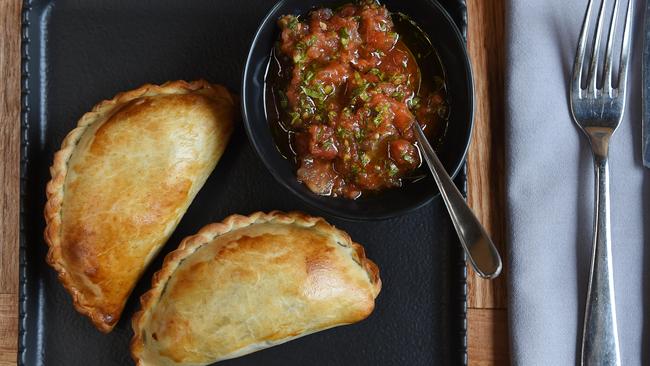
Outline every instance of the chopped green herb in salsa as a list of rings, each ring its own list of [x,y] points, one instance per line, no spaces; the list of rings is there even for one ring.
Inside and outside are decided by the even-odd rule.
[[[423,81],[415,58],[395,29],[390,13],[384,6],[369,0],[364,0],[356,4],[348,4],[336,9],[316,9],[304,18],[291,15],[281,17],[278,22],[281,33],[276,52],[283,67],[280,71],[282,83],[275,86],[275,102],[280,108],[279,122],[283,130],[289,132],[291,149],[298,165],[297,177],[315,193],[323,195],[342,196],[354,199],[367,192],[400,186],[403,178],[422,163],[411,126],[417,121],[430,133],[430,126],[446,123],[448,112],[443,78],[437,77]]]

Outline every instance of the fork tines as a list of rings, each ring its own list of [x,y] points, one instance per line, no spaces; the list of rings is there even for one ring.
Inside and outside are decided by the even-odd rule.
[[[625,97],[625,92],[627,76],[630,44],[630,26],[632,15],[633,0],[628,0],[627,8],[623,30],[623,37],[619,64],[618,85],[614,87],[612,79],[613,57],[613,48],[614,42],[617,37],[617,22],[620,0],[614,0],[614,5],[610,17],[610,22],[601,83],[597,83],[598,79],[599,56],[601,48],[601,36],[605,15],[608,11],[607,0],[602,0],[599,11],[591,52],[591,59],[589,63],[589,69],[586,88],[582,88],[583,65],[585,58],[590,22],[595,0],[589,0],[580,35],[573,71],[571,89],[572,97],[595,97],[601,93],[611,97],[620,96]]]

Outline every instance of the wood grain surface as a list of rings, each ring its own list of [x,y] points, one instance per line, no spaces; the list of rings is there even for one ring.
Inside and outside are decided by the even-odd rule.
[[[503,80],[504,0],[468,0],[469,19],[468,42],[474,72],[476,96],[476,115],[473,139],[468,159],[469,201],[472,207],[500,247],[501,253],[505,252],[504,230],[503,139]],[[18,309],[18,269],[20,122],[20,16],[21,0],[0,0],[0,111],[0,183],[3,189],[0,199],[0,366],[15,365],[17,358]],[[471,366],[508,365],[507,320],[505,279],[508,270],[506,266],[503,274],[497,281],[487,281],[477,278],[470,270],[468,308],[468,338],[469,362]]]
[[[20,26],[20,2],[16,0],[0,0],[0,166],[0,186],[2,190],[0,197],[0,365],[12,365],[16,364],[18,323],[18,263],[19,203],[20,125]]]
[[[476,106],[474,131],[468,157],[468,202],[484,225],[499,249],[504,261],[504,269],[500,277],[492,281],[484,280],[475,275],[470,268],[468,279],[468,349],[470,365],[509,365],[506,280],[508,274],[505,237],[504,147],[504,47],[505,37],[504,24],[505,0],[468,0],[468,47],[474,73]]]

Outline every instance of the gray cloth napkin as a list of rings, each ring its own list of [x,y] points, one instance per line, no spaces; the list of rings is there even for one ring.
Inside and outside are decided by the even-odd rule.
[[[575,365],[579,360],[581,334],[591,251],[594,185],[593,165],[588,142],[572,121],[568,105],[567,88],[587,0],[508,0],[506,20],[506,180],[509,245],[509,302],[511,349],[513,365],[550,366]],[[610,145],[611,218],[617,315],[623,366],[650,365],[650,277],[643,266],[650,266],[650,246],[645,245],[650,239],[650,172],[641,167],[641,72],[643,1],[635,1],[636,16],[633,25],[632,59],[628,87],[628,103],[624,118]]]

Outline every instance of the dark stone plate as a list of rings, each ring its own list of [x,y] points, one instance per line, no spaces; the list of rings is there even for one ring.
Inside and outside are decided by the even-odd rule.
[[[55,273],[45,262],[47,247],[43,239],[45,190],[53,153],[59,149],[62,139],[82,115],[98,102],[145,83],[161,83],[168,80],[204,78],[239,92],[245,58],[255,30],[274,2],[261,0],[232,1],[202,0],[186,1],[164,0],[127,1],[103,0],[28,1],[24,5],[23,153],[22,157],[21,244],[20,365],[74,366],[79,365],[130,365],[131,316],[139,307],[138,297],[149,288],[152,273],[158,269],[165,254],[174,249],[183,237],[194,233],[207,223],[218,221],[233,213],[247,214],[260,210],[299,210],[315,215],[322,214],[304,203],[275,180],[255,154],[241,126],[237,128],[224,156],[165,247],[138,284],[115,330],[107,336],[98,332],[87,319],[74,311],[68,294],[58,282]],[[372,315],[362,322],[321,332],[241,358],[220,363],[224,365],[373,365],[461,365],[466,363],[466,294],[464,258],[442,201],[435,199],[424,207],[395,219],[366,223],[351,223],[325,215],[326,219],[350,234],[354,240],[364,245],[370,258],[379,265],[384,286]],[[461,29],[465,29],[464,1],[448,0],[443,2]],[[464,187],[465,175],[462,170],[456,181]]]

